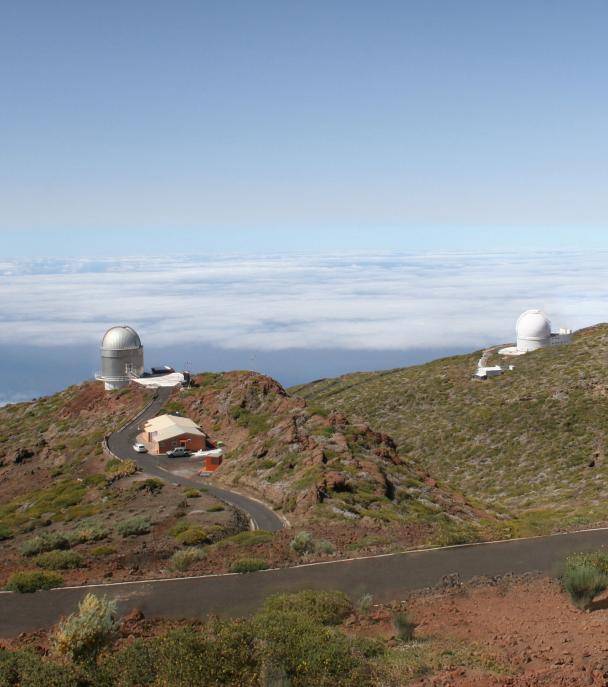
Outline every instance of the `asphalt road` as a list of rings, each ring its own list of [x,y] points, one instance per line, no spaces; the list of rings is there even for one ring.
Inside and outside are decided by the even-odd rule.
[[[593,550],[608,545],[608,529],[476,545],[468,545],[280,569],[240,575],[223,575],[144,582],[120,583],[79,588],[67,588],[29,594],[0,593],[0,637],[9,637],[21,632],[50,627],[62,617],[75,610],[80,599],[89,591],[116,599],[121,615],[137,607],[148,617],[201,618],[211,613],[223,616],[238,616],[254,612],[269,594],[305,589],[342,590],[356,600],[364,594],[371,594],[376,602],[400,601],[409,591],[436,585],[446,576],[457,573],[462,582],[478,576],[490,576],[537,571],[553,573],[565,556],[573,552]]]
[[[208,492],[225,502],[245,512],[248,516],[254,528],[271,531],[278,531],[285,525],[277,514],[264,504],[251,498],[238,493],[211,485],[202,478],[199,480],[183,477],[170,472],[171,465],[178,466],[179,462],[173,459],[134,452],[133,447],[141,424],[151,418],[155,417],[170,397],[173,389],[169,387],[160,387],[156,398],[152,404],[121,430],[111,435],[108,440],[108,445],[111,451],[120,458],[135,460],[142,470],[149,474],[182,486],[199,488],[204,485]]]

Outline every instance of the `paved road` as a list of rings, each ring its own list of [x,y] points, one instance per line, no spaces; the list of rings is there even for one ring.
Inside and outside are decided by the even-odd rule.
[[[343,590],[355,600],[368,593],[378,602],[403,599],[407,592],[440,583],[444,576],[457,573],[462,581],[478,576],[489,576],[536,571],[552,573],[567,554],[608,546],[608,529],[478,545],[469,545],[281,569],[241,575],[222,575],[152,582],[122,583],[85,588],[60,589],[23,595],[0,592],[0,637],[13,636],[20,632],[49,627],[76,608],[78,602],[88,590],[117,599],[121,614],[138,607],[147,617],[200,618],[212,613],[227,616],[237,616],[255,611],[269,594],[306,589]]]
[[[160,387],[156,398],[151,405],[121,430],[111,435],[108,440],[109,449],[119,458],[135,460],[146,473],[183,486],[199,488],[204,485],[210,494],[243,511],[249,516],[254,528],[271,531],[278,531],[285,525],[279,516],[264,504],[246,496],[224,489],[209,484],[202,479],[198,480],[186,478],[169,472],[168,467],[178,465],[177,461],[167,458],[163,458],[135,452],[132,447],[136,440],[139,426],[148,419],[155,417],[170,397],[173,389],[169,387]]]

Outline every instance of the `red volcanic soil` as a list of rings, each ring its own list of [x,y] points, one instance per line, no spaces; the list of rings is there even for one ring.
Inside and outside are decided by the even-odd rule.
[[[511,583],[503,582],[495,586],[484,586],[469,590],[458,590],[442,595],[421,597],[409,603],[409,610],[418,624],[417,637],[442,637],[474,643],[494,655],[499,663],[508,667],[510,675],[494,675],[477,670],[462,668],[425,677],[413,683],[418,687],[533,687],[568,687],[582,685],[608,685],[608,601],[596,600],[592,613],[576,610],[557,582],[543,578]]]

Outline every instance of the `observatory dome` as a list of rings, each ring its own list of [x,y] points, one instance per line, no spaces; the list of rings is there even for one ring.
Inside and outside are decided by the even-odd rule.
[[[519,351],[526,352],[550,345],[551,335],[551,323],[545,314],[541,311],[537,309],[526,310],[518,319],[516,324],[517,342],[517,348]]]
[[[116,326],[109,329],[105,334],[101,343],[101,373],[97,378],[105,382],[105,388],[109,390],[121,388],[128,385],[131,379],[141,377],[144,371],[144,362],[143,347],[139,336],[133,328],[128,326]]]
[[[112,350],[122,350],[137,349],[142,347],[140,338],[136,331],[131,326],[116,326],[109,329],[104,336],[101,345],[101,349]]]

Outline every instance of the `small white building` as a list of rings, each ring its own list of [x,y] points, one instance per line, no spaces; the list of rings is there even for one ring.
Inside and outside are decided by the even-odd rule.
[[[474,375],[476,378],[484,380],[488,378],[498,376],[502,374],[505,370],[500,366],[478,366],[478,367]]]

